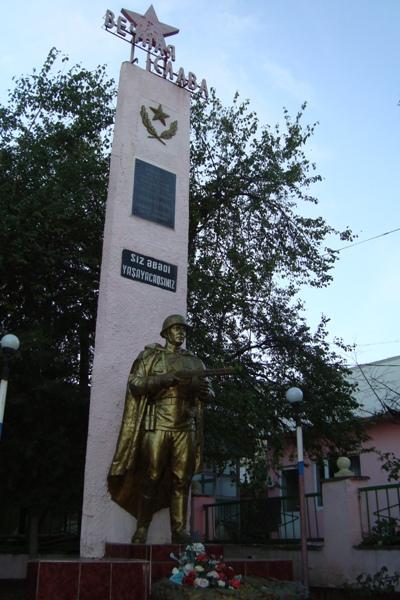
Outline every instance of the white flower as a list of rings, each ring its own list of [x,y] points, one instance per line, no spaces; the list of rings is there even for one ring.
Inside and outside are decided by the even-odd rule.
[[[174,575],[178,573],[179,573],[179,569],[176,567],[175,566],[172,570],[172,574]]]
[[[209,585],[209,583],[207,579],[203,578],[196,578],[194,581],[194,586],[200,588],[207,588]]]
[[[185,574],[187,574],[194,569],[194,565],[191,563],[187,563],[187,564],[183,566],[183,571],[184,569]]]
[[[218,586],[221,587],[225,587],[225,582],[221,580],[218,580]]]
[[[212,578],[218,578],[219,576],[217,572],[218,571],[212,570],[214,571],[211,571],[207,573],[207,577]]]
[[[203,544],[201,543],[194,543],[186,547],[186,550],[193,551],[197,554],[205,553],[205,548]]]

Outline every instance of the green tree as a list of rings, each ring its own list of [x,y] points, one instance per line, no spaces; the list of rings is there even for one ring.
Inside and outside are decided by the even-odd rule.
[[[302,204],[316,201],[307,190],[318,179],[303,150],[314,129],[301,126],[302,110],[293,121],[285,112],[286,125],[281,133],[280,128],[259,128],[256,116],[236,97],[232,107],[224,108],[213,94],[210,103],[194,102],[190,193],[191,215],[189,238],[189,316],[194,328],[188,344],[212,366],[224,363],[241,365],[240,376],[217,384],[217,400],[206,416],[207,459],[217,462],[257,456],[265,439],[279,450],[289,429],[288,410],[283,400],[285,388],[297,382],[305,391],[304,417],[310,425],[308,440],[310,449],[318,449],[321,438],[334,447],[353,442],[353,426],[350,416],[354,406],[343,363],[328,347],[325,319],[314,334],[307,327],[298,293],[302,285],[327,286],[336,257],[323,240],[336,232],[320,218],[303,217]],[[0,462],[1,497],[21,504],[37,518],[55,506],[59,509],[80,506],[90,372],[93,346],[110,144],[110,128],[114,114],[114,83],[106,77],[104,66],[91,72],[77,65],[69,69],[64,57],[61,70],[56,71],[57,52],[53,49],[41,70],[16,81],[7,106],[0,108],[0,215],[2,223],[0,243],[1,330],[17,332],[23,343],[19,357],[13,367]],[[340,237],[350,239],[352,233],[344,231]]]
[[[22,340],[20,356],[14,365],[6,411],[6,426],[1,445],[0,471],[2,496],[21,503],[36,515],[43,515],[49,507],[68,508],[80,504],[91,363],[93,346],[109,157],[110,129],[114,115],[114,82],[107,78],[104,66],[91,72],[77,65],[68,69],[68,58],[61,58],[60,70],[57,70],[58,51],[52,49],[40,71],[16,80],[7,105],[0,108],[0,217],[2,225],[0,240],[0,287],[1,293],[0,320],[3,331],[15,331]]]
[[[327,286],[332,278],[332,268],[338,255],[325,242],[327,236],[349,240],[352,236],[350,229],[338,232],[321,218],[304,216],[306,203],[318,203],[308,189],[321,178],[305,155],[305,147],[315,128],[301,125],[305,104],[293,120],[285,110],[283,127],[260,127],[257,117],[236,94],[232,107],[224,107],[213,93],[208,104],[198,101],[194,103],[192,115],[192,143],[190,191],[191,213],[189,243],[189,314],[194,331],[189,344],[210,363],[238,364],[243,367],[241,376],[219,385],[216,404],[207,411],[207,451],[211,460],[253,458],[267,440],[277,450],[284,445],[289,426],[289,412],[284,399],[284,392],[290,385],[299,384],[305,393],[303,416],[307,424],[307,441],[310,452],[317,453],[322,443],[332,450],[352,446],[361,433],[351,414],[357,405],[351,396],[352,388],[346,380],[347,371],[338,354],[330,350],[327,340],[327,319],[323,318],[316,332],[311,332],[306,322],[299,294],[302,286]]]

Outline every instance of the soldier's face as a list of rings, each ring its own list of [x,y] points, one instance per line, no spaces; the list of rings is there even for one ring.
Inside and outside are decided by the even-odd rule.
[[[184,325],[177,324],[172,326],[167,330],[166,335],[168,341],[175,346],[181,346],[185,340],[186,334],[186,329]]]

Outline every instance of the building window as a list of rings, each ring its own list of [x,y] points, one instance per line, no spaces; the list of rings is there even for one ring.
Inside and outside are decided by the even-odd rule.
[[[284,504],[284,510],[288,512],[295,512],[299,510],[299,480],[298,471],[297,467],[295,468],[284,468],[281,473],[281,489],[282,491],[281,496],[285,497]]]
[[[351,462],[350,466],[350,470],[354,473],[354,476],[361,476],[361,468],[360,455],[354,455],[349,457]]]
[[[238,468],[234,465],[227,465],[222,473],[217,474],[216,469],[206,465],[203,473],[196,475],[193,479],[199,483],[201,487],[201,491],[203,495],[215,496],[217,502],[229,500],[236,498],[238,494],[238,488],[237,484],[238,478]]]

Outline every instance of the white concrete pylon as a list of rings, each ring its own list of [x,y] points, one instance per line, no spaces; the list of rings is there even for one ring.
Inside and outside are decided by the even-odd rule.
[[[147,343],[162,342],[159,333],[163,319],[170,314],[186,314],[188,224],[190,96],[185,90],[130,63],[124,63],[121,69],[107,203],[96,332],[86,463],[81,543],[81,555],[85,557],[103,557],[105,542],[129,543],[134,527],[134,519],[110,499],[107,489],[106,478],[114,452],[121,423],[127,379],[133,360]],[[166,543],[169,539],[169,521],[167,511],[162,511],[153,518],[148,537],[150,543]],[[158,193],[156,185],[165,185],[165,189]],[[136,203],[133,215],[133,195]],[[167,193],[170,202],[164,201]]]

